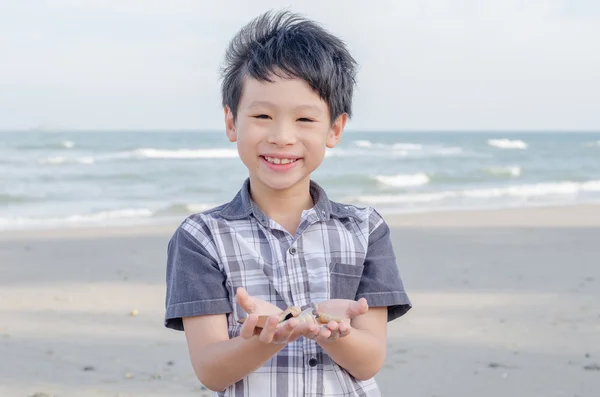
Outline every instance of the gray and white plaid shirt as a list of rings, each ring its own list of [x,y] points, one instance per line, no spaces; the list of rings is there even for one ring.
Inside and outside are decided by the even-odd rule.
[[[232,201],[211,210],[189,216],[176,230],[168,245],[166,306],[165,327],[183,331],[182,317],[210,314],[227,314],[229,338],[238,337],[241,325],[236,320],[247,315],[235,301],[235,290],[243,286],[250,294],[284,309],[291,305],[304,306],[335,298],[356,300],[365,296],[370,307],[388,306],[388,322],[409,311],[411,303],[404,289],[391,243],[388,226],[374,208],[359,208],[330,201],[321,187],[312,180],[310,189],[315,205],[302,213],[301,222],[294,236],[264,214],[250,198],[248,178]],[[314,340],[301,338],[288,345],[259,369],[217,395],[234,397],[319,396],[379,396],[380,392],[374,379],[359,382],[331,359]]]

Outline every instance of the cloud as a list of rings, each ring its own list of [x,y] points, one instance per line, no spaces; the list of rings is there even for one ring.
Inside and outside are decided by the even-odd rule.
[[[287,7],[316,19],[343,38],[361,64],[354,117],[349,127],[359,129],[583,129],[600,129],[600,117],[596,109],[600,94],[589,87],[600,86],[600,52],[593,50],[600,35],[600,9],[594,1],[442,0],[401,1],[383,0],[371,3],[356,0],[343,3],[308,0]],[[0,52],[8,55],[0,65],[0,128],[25,128],[38,124],[65,125],[81,128],[222,128],[219,91],[218,70],[227,42],[244,22],[268,9],[282,7],[279,1],[156,1],[38,1],[24,0],[0,4]]]

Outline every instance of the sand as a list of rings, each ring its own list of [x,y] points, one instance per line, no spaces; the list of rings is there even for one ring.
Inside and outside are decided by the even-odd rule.
[[[384,396],[463,396],[596,397],[600,383],[600,206],[585,206],[391,216],[386,218],[390,223],[399,265],[415,309],[389,325],[389,348],[385,366],[377,377]],[[48,396],[69,397],[122,396],[211,396],[198,382],[191,368],[183,333],[166,329],[162,326],[164,302],[164,266],[166,243],[175,225],[165,227],[74,230],[0,233],[0,396]]]

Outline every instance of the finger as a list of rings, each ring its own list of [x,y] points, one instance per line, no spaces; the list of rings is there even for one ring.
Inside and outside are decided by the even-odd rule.
[[[348,313],[347,313],[349,318],[353,318],[363,314],[367,313],[368,309],[368,305],[367,300],[363,297],[357,301],[350,303],[350,304],[348,308]]]
[[[246,313],[253,313],[256,309],[256,304],[255,300],[251,297],[243,287],[239,287],[236,292],[236,301],[242,308]]]
[[[318,335],[315,339],[318,342],[325,342],[331,335],[331,331],[326,327],[322,327]]]
[[[339,340],[340,335],[339,331],[335,330],[337,331],[332,332],[330,336],[326,341],[329,342],[335,342],[338,338]]]
[[[316,338],[319,335],[320,331],[320,327],[318,324],[312,323],[303,323],[297,328],[299,335],[299,336],[303,336],[312,339]]]
[[[271,343],[273,339],[279,319],[278,316],[270,316],[267,320],[263,329],[260,333],[259,338],[263,343]]]
[[[318,324],[310,323],[302,323],[296,328],[295,332],[297,333],[298,337],[302,336],[307,338],[309,339],[313,339],[317,338],[320,332],[320,327]]]
[[[339,323],[335,321],[331,321],[327,324],[327,328],[333,333],[338,332],[339,327]]]
[[[240,336],[245,339],[248,339],[253,336],[255,332],[255,328],[258,321],[258,316],[254,315],[255,314],[250,314],[246,319],[243,324],[240,330]]]
[[[295,329],[299,322],[294,318],[290,318],[292,319],[287,320],[284,325],[276,329],[273,341],[280,343],[287,342],[293,334]]]
[[[341,323],[339,326],[338,330],[339,334],[339,337],[342,338],[346,336],[350,333],[351,329],[350,325],[347,323]]]
[[[321,329],[321,327],[317,324],[310,324],[309,330],[311,333],[313,339],[319,336]]]

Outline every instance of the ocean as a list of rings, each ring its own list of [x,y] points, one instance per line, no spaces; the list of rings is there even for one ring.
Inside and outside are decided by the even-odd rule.
[[[144,225],[181,220],[189,214],[205,210],[231,200],[248,174],[238,157],[235,145],[229,142],[223,132],[206,132],[28,131],[8,132],[0,132],[0,230],[90,226]],[[345,132],[341,144],[328,152],[322,165],[312,177],[326,189],[331,199],[357,205],[372,205],[383,213],[427,212],[445,210],[468,210],[600,202],[600,133],[586,133],[392,132],[353,132]]]

